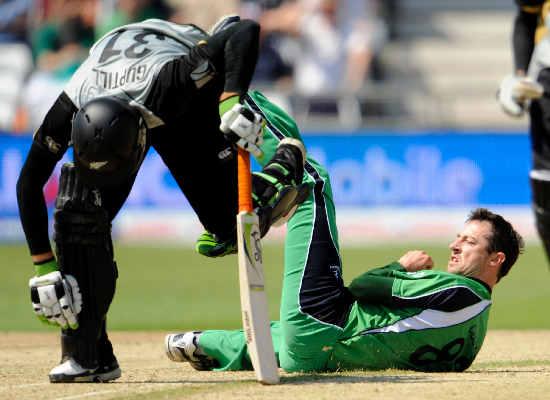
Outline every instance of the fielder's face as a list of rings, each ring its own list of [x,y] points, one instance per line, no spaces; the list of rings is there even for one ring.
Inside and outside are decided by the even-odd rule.
[[[479,277],[485,268],[491,261],[495,253],[491,254],[488,250],[489,243],[492,233],[492,226],[490,222],[474,220],[466,223],[462,232],[457,235],[457,237],[449,246],[451,253],[447,269],[448,272],[471,277]]]

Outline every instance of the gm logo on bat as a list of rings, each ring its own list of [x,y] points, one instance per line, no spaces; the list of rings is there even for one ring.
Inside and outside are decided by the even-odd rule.
[[[253,254],[255,262],[261,263],[263,262],[262,257],[261,246],[260,237],[260,233],[257,228],[251,232],[251,236],[253,247]]]

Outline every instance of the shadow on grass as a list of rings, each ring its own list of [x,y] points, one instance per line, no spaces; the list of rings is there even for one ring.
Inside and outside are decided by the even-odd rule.
[[[546,359],[540,359],[536,360],[528,359],[529,360],[509,361],[501,361],[483,362],[477,363],[466,372],[477,372],[481,373],[486,372],[540,372],[540,370],[547,370],[550,365],[550,360]],[[526,370],[527,367],[538,368],[534,370]]]
[[[124,384],[122,385],[137,384],[173,384],[194,385],[213,384],[211,385],[220,384],[248,383],[254,383],[257,381],[253,379],[228,379],[222,380],[206,379],[202,380],[192,379],[187,379],[183,378],[181,379],[166,380],[160,379],[122,381],[108,382],[107,384],[111,385]]]
[[[345,375],[341,373],[337,373],[333,374],[300,374],[281,377],[281,383],[293,385],[302,385],[324,383],[338,383],[342,384],[359,383],[403,383],[426,382],[433,380],[433,377],[418,375],[399,375],[395,374],[391,375],[370,375],[366,376],[352,375]]]
[[[281,384],[286,385],[304,385],[324,383],[340,383],[344,384],[357,383],[400,383],[423,382],[443,382],[439,379],[434,380],[433,376],[413,375],[383,375],[369,376],[347,375],[341,373],[311,374],[296,374],[281,376]],[[229,384],[258,383],[254,378],[242,378],[235,374],[232,378],[220,379],[215,379],[216,373],[212,373],[207,376],[214,379],[188,379],[184,378],[180,379],[156,379],[133,381],[119,381],[109,383],[111,384],[182,384],[191,385],[210,384],[214,385],[219,384]]]
[[[401,376],[397,375],[387,376],[343,376],[339,375],[335,376],[325,375],[320,376],[303,374],[305,375],[285,376],[281,377],[280,385],[306,385],[328,383],[350,384],[357,383],[425,383],[427,382],[440,383],[444,381],[440,379],[433,379],[433,377],[411,376]],[[170,380],[160,379],[143,380],[135,381],[122,381],[110,382],[109,385],[128,384],[171,384],[194,385],[216,385],[221,384],[225,385],[232,384],[255,384],[258,382],[254,379],[240,379],[236,375],[235,378],[222,380],[210,379],[201,380],[195,379],[174,379]],[[269,387],[270,385],[264,386]]]
[[[479,370],[465,371],[464,374],[500,374],[507,373],[522,374],[543,373],[547,374],[550,369],[542,367],[537,369],[513,369],[509,368],[503,369],[495,369]]]
[[[539,368],[516,368],[508,364],[508,368],[480,369],[475,369],[454,373],[426,373],[411,371],[399,371],[395,370],[350,372],[318,373],[296,373],[281,376],[281,385],[310,385],[327,383],[334,384],[379,383],[409,384],[420,383],[433,383],[456,382],[456,378],[459,374],[462,382],[478,382],[483,380],[482,374],[498,374],[507,373],[522,374],[547,373],[548,369],[543,366]],[[173,379],[150,379],[135,381],[117,381],[110,384],[172,384],[195,385],[239,385],[251,383],[256,385],[257,381],[253,378],[243,377],[236,371],[233,376],[218,380],[215,372],[210,373],[204,372],[204,379],[191,378]]]

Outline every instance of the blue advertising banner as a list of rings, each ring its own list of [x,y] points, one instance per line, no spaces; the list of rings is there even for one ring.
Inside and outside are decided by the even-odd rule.
[[[406,134],[322,135],[308,134],[303,137],[310,154],[327,167],[331,177],[336,206],[370,207],[375,206],[462,206],[481,204],[527,205],[530,199],[528,177],[530,161],[529,142],[527,135],[477,133],[459,134],[451,132],[434,134]],[[189,206],[158,155],[152,150],[148,155],[141,169],[132,192],[125,207],[129,209],[151,208],[176,209],[188,209]],[[0,136],[0,217],[17,217],[16,181],[31,141],[30,137]],[[48,205],[53,205],[57,189],[59,166],[44,189]]]
[[[478,133],[459,134],[451,132],[442,132],[435,134],[383,135],[359,135],[304,136],[309,153],[327,167],[330,173],[336,205],[363,206],[389,205],[394,206],[449,206],[483,204],[525,205],[529,203],[529,190],[528,173],[530,166],[529,136],[522,134],[500,134]]]

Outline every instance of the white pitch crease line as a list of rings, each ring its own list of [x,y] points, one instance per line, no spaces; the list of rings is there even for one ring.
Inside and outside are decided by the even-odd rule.
[[[110,390],[91,392],[70,396],[57,398],[57,400],[62,400],[77,399],[82,398],[95,396],[104,394],[120,392],[128,389],[122,389],[120,390]]]
[[[56,398],[56,400],[69,400],[82,398],[95,396],[105,394],[121,392],[127,392],[128,388],[124,387],[126,388],[121,388],[117,390],[110,390],[91,392],[75,395],[63,397]],[[172,385],[171,383],[169,384],[162,384],[162,386]],[[158,387],[156,384],[154,387]]]
[[[0,390],[8,390],[24,388],[29,387],[46,385],[50,385],[50,383],[48,382],[43,382],[41,383],[23,384],[19,385],[9,386],[0,386]]]

